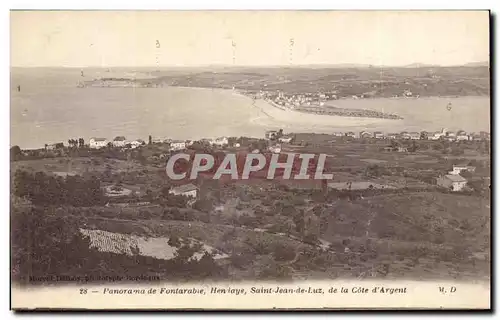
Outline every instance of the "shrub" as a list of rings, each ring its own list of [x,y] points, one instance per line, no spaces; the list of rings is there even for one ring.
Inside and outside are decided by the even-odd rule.
[[[273,254],[276,261],[290,261],[294,259],[296,255],[295,250],[292,248],[283,244],[278,244],[274,249],[274,250]]]
[[[239,269],[245,269],[250,265],[251,265],[255,257],[254,255],[247,253],[243,254],[239,253],[233,253],[231,256],[231,264],[235,267]]]
[[[260,272],[259,277],[260,279],[267,280],[267,279],[272,280],[286,280],[291,279],[290,269],[285,266],[277,265],[272,265],[265,268]]]
[[[172,234],[168,241],[168,245],[172,247],[180,248],[182,244],[178,236]]]

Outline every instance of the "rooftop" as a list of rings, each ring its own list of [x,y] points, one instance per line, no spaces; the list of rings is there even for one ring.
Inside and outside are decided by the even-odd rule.
[[[178,193],[182,193],[192,191],[198,189],[194,184],[190,183],[188,184],[187,184],[172,188],[171,191]]]
[[[118,136],[114,138],[114,141],[124,141],[127,139],[123,136]]]
[[[98,141],[105,141],[108,139],[104,138],[91,138],[91,140]]]
[[[450,175],[445,175],[446,178],[454,182],[466,182],[467,180],[461,176],[459,175],[452,175],[448,174]]]

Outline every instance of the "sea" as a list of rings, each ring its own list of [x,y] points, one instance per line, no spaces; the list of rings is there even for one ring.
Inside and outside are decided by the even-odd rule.
[[[117,136],[124,136],[128,139],[139,139],[147,140],[149,136],[176,139],[189,139],[212,138],[223,136],[246,136],[263,138],[266,130],[283,128],[285,132],[306,132],[327,133],[335,131],[350,131],[373,130],[388,132],[409,131],[436,131],[443,128],[473,132],[490,130],[490,97],[455,97],[375,99],[343,99],[328,102],[332,106],[344,108],[369,109],[401,115],[404,120],[357,118],[307,114],[277,109],[263,100],[254,100],[233,90],[185,87],[141,88],[100,88],[96,87],[78,88],[78,82],[105,75],[102,70],[86,70],[83,74],[80,69],[66,68],[11,68],[10,106],[10,143],[25,148],[40,148],[46,144],[60,142],[66,143],[68,139],[99,137],[111,139]]]

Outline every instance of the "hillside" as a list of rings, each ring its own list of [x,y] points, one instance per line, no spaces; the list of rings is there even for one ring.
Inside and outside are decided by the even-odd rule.
[[[130,78],[113,78],[111,82],[99,80],[86,82],[86,86],[134,86],[145,87],[176,86],[236,89],[248,91],[256,91],[260,90],[271,91],[280,90],[286,93],[303,93],[328,92],[335,91],[338,97],[348,97],[370,93],[369,98],[400,96],[407,90],[412,92],[413,96],[456,96],[489,95],[490,70],[488,66],[481,65],[449,67],[426,66],[406,67],[338,67],[310,68],[306,67],[280,68],[261,67],[251,68],[220,68],[197,72],[186,70],[184,74],[165,70],[157,72],[148,79]]]

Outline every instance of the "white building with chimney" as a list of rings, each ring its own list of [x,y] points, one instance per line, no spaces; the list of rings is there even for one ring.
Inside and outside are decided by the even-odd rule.
[[[461,176],[456,174],[448,174],[437,178],[437,185],[446,188],[450,189],[452,191],[460,191],[464,189],[467,183],[467,180]]]
[[[107,146],[109,142],[106,138],[96,138],[94,137],[89,140],[89,147],[95,149],[99,149]]]
[[[173,151],[177,151],[186,149],[186,142],[181,140],[173,140],[170,144],[170,150]]]
[[[124,136],[116,136],[112,142],[112,145],[115,147],[123,147],[127,144],[127,140],[126,139]]]

